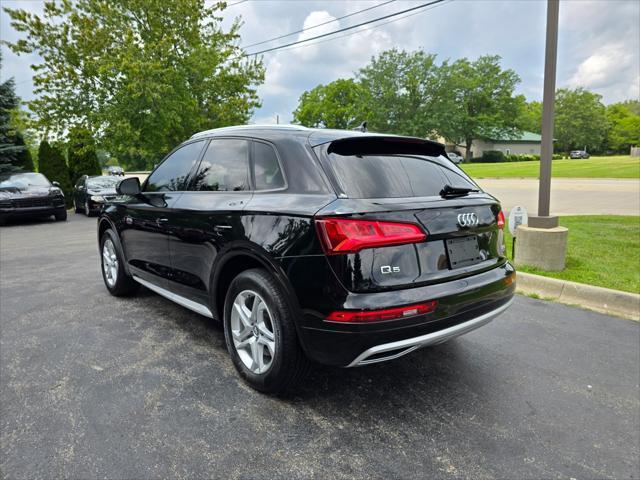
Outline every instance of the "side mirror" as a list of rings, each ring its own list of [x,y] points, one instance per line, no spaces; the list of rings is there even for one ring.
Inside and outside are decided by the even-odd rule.
[[[120,195],[126,195],[135,196],[141,194],[141,188],[139,179],[136,177],[132,177],[121,180],[116,187],[116,192]]]
[[[60,183],[56,181],[52,181],[54,182],[51,182],[53,186],[58,187],[60,187]]]

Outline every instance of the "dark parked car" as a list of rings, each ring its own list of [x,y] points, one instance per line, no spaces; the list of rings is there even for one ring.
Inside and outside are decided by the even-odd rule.
[[[22,173],[0,174],[0,225],[5,224],[8,219],[18,217],[45,217],[53,215],[57,221],[67,220],[67,214],[64,195],[57,182],[51,183],[43,174],[31,172],[20,172]]]
[[[108,176],[90,176],[84,175],[79,178],[74,187],[73,196],[74,208],[76,213],[84,212],[88,216],[98,213],[106,202],[113,200],[116,196],[116,186],[121,179]]]
[[[107,170],[108,175],[119,176],[124,176],[125,174],[123,168],[118,166],[109,166]]]
[[[590,154],[583,150],[573,150],[575,151],[571,151],[569,155],[570,159],[586,159],[590,158]]]
[[[222,321],[227,347],[239,374],[255,389],[276,393],[292,387],[304,374],[309,359],[329,365],[352,367],[394,359],[424,346],[440,343],[486,324],[510,305],[515,289],[515,270],[507,260],[503,240],[504,217],[498,200],[483,192],[466,174],[444,157],[443,145],[422,139],[289,126],[219,128],[197,134],[170,153],[141,186],[137,178],[124,179],[118,186],[119,198],[104,209],[97,226],[104,284],[114,296],[133,294],[140,284],[193,311]]]

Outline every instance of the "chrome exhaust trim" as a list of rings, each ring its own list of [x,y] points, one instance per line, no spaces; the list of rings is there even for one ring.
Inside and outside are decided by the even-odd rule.
[[[416,337],[375,346],[368,349],[355,358],[347,367],[356,367],[395,359],[425,346],[435,345],[469,332],[487,324],[507,309],[513,303],[513,297],[505,304],[496,309],[468,321],[442,330]],[[390,353],[386,356],[379,356],[386,352]]]

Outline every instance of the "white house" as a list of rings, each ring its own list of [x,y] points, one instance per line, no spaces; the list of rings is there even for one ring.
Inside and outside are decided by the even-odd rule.
[[[541,135],[530,132],[522,132],[521,134],[510,137],[491,139],[479,139],[473,140],[471,150],[471,157],[481,157],[484,151],[493,150],[501,151],[505,154],[535,154],[540,155],[541,149]],[[466,147],[457,146],[447,142],[446,147],[446,151],[456,151],[466,157]]]

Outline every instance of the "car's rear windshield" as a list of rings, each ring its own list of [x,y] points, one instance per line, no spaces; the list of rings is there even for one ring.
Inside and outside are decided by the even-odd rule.
[[[387,154],[383,155],[341,155],[334,153],[329,153],[327,157],[343,192],[350,198],[392,198],[434,196],[438,196],[446,184],[455,187],[478,189],[468,176],[448,160],[443,158],[444,162],[451,166],[446,167],[433,157],[414,155]]]

